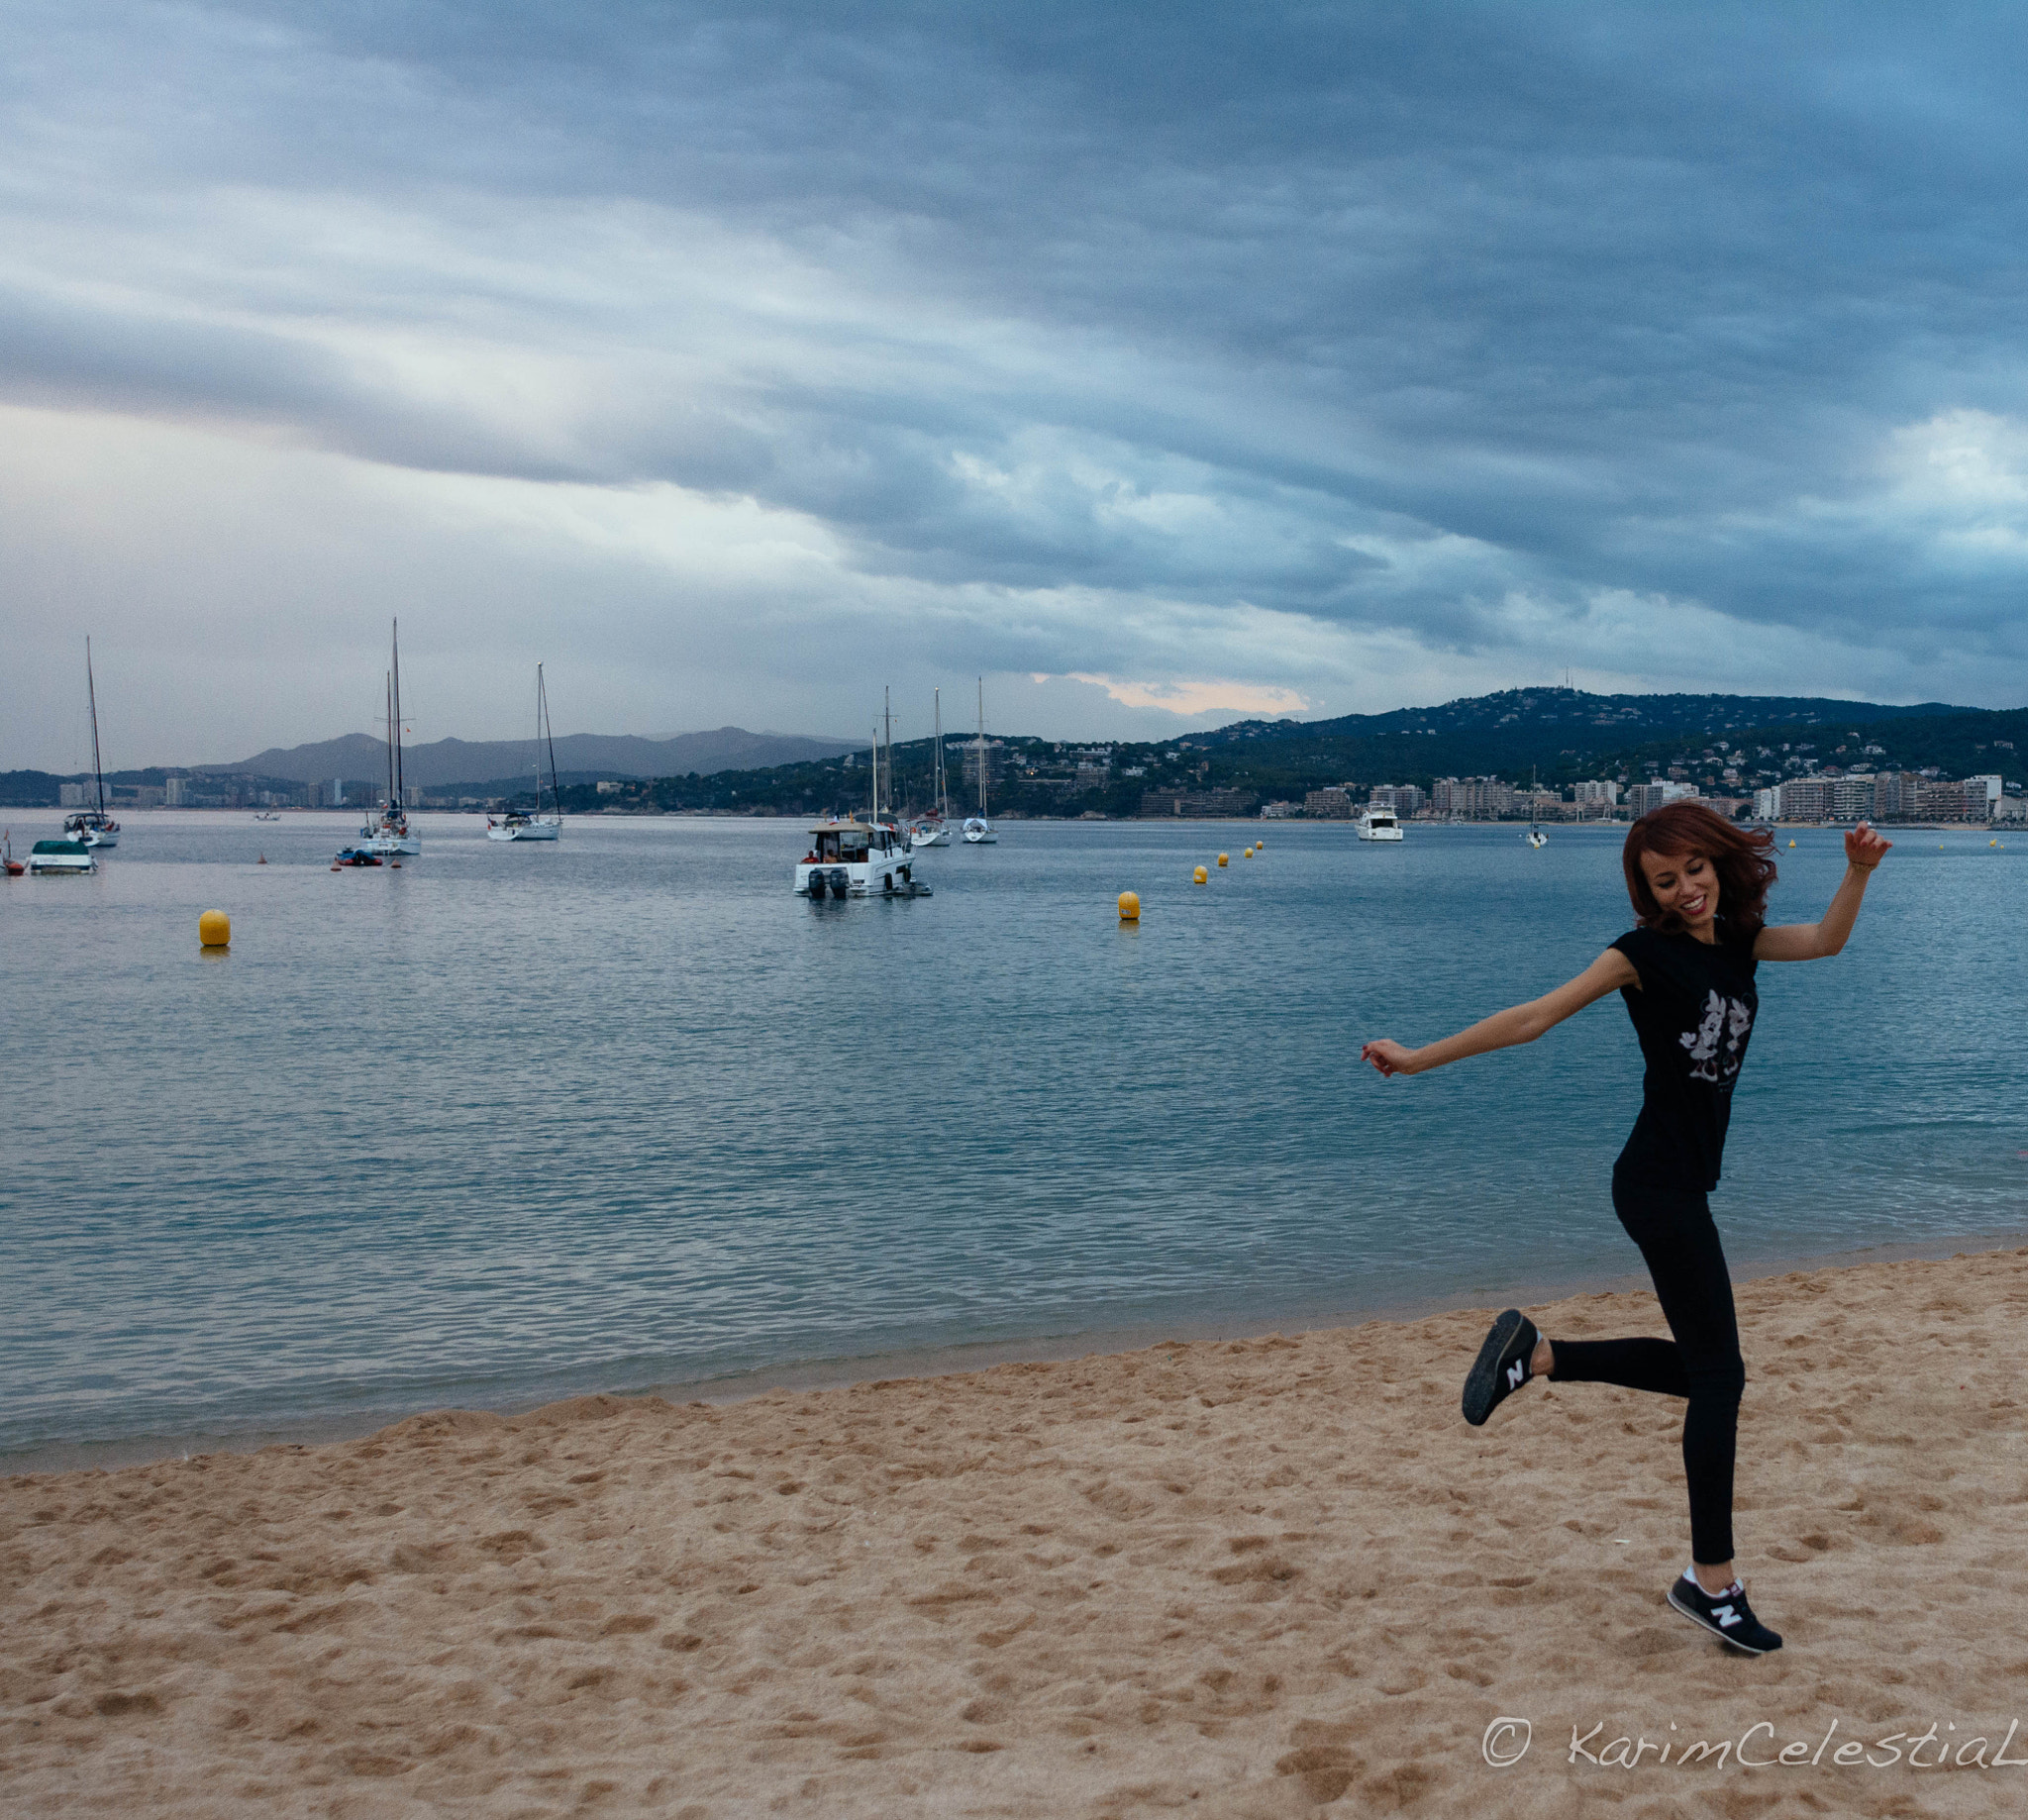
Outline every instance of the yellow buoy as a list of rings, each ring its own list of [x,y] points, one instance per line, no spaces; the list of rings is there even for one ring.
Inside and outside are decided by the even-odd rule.
[[[1788,846],[1791,850],[1795,848],[1797,844],[1795,840],[1792,837],[1788,843]]]
[[[1243,850],[1243,858],[1250,858],[1254,857],[1254,850],[1251,846]]]
[[[199,922],[200,944],[206,948],[223,948],[229,946],[231,934],[230,920],[225,912],[218,910],[207,910],[200,915]]]
[[[1124,922],[1138,922],[1140,915],[1140,901],[1137,893],[1129,890],[1120,894],[1117,901],[1120,920]]]
[[[1202,864],[1198,864],[1193,871],[1193,882],[1201,885],[1208,882],[1208,868]]]
[[[1228,854],[1224,853],[1220,853],[1217,858],[1217,864],[1221,867],[1227,866],[1229,859]]]

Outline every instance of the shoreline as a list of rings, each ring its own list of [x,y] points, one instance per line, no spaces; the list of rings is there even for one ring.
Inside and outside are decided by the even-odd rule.
[[[466,1403],[406,1404],[224,1430],[193,1430],[97,1441],[51,1443],[0,1456],[0,1483],[220,1457],[245,1457],[272,1448],[303,1449],[359,1441],[410,1420],[466,1414],[512,1420],[582,1397],[654,1398],[725,1410],[778,1393],[822,1392],[900,1380],[929,1381],[1011,1365],[1042,1365],[1112,1357],[1166,1344],[1204,1345],[1346,1332],[1372,1325],[1401,1326],[1500,1305],[1531,1306],[1588,1296],[1652,1293],[1649,1278],[1629,1244],[1633,1267],[1621,1272],[1506,1279],[1497,1291],[1470,1289],[1350,1307],[1302,1309],[1278,1318],[1237,1314],[1221,1319],[1148,1321],[962,1345],[930,1345],[770,1365],[700,1376],[621,1382],[561,1380],[539,1395]],[[1779,1276],[1881,1263],[1936,1262],[2028,1250],[2028,1229],[1897,1241],[1820,1253],[1771,1253],[1730,1261],[1736,1288]]]
[[[1747,1662],[1670,1610],[1664,1595],[1685,1559],[1679,1402],[1603,1385],[1542,1381],[1472,1430],[1459,1419],[1458,1369],[1483,1333],[1481,1313],[874,1382],[716,1405],[586,1395],[516,1417],[443,1411],[350,1443],[0,1483],[0,1624],[18,1645],[0,1670],[0,1804],[19,1812],[124,1811],[254,1820],[282,1811],[393,1819],[437,1813],[596,1814],[709,1820],[784,1811],[853,1820],[1150,1820],[1178,1812],[1271,1820],[1331,1812],[1603,1816],[1610,1811],[1993,1814],[2021,1765],[2018,1559],[2028,1543],[2016,1364],[2028,1303],[2028,1249],[1794,1272],[1741,1284],[1741,1339],[1757,1369],[1743,1413],[1736,1514],[1752,1596],[1787,1647]],[[1580,1339],[1661,1327],[1653,1296],[1579,1294],[1539,1310],[1553,1332]],[[1634,1737],[1727,1742],[1725,1756],[1642,1764]],[[1831,1737],[1898,1750],[1824,1757]]]

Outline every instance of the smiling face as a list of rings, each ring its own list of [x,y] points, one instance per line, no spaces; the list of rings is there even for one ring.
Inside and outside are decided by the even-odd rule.
[[[1714,924],[1720,902],[1720,880],[1710,859],[1699,854],[1667,855],[1645,850],[1639,859],[1650,889],[1662,913],[1673,913],[1693,936],[1707,943],[1715,939]]]

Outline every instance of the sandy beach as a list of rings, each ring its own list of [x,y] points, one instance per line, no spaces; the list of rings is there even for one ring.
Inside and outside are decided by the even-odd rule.
[[[1486,1311],[808,1392],[776,1392],[729,1407],[591,1397],[517,1416],[426,1414],[356,1442],[0,1481],[0,1808],[9,1813],[870,1815],[1436,1814],[1992,1814],[2028,1803],[2028,1727],[1992,1766],[2011,1720],[2028,1717],[2028,1479],[2019,1403],[2028,1251],[1798,1272],[1741,1286],[1748,1373],[1739,1475],[1739,1547],[1757,1605],[1789,1647],[1761,1661],[1734,1656],[1663,1604],[1686,1554],[1675,1404],[1594,1385],[1533,1386],[1472,1432],[1456,1404]],[[1536,1311],[1553,1336],[1663,1331],[1650,1296],[1582,1295]],[[1675,1761],[1690,1740],[1731,1745],[1722,1761]],[[1930,1767],[1941,1748],[1987,1763]]]

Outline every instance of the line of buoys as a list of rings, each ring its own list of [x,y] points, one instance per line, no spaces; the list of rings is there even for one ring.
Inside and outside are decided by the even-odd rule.
[[[1137,893],[1130,890],[1120,893],[1117,902],[1120,921],[1129,923],[1138,922],[1140,915],[1140,901]]]
[[[230,919],[224,911],[213,909],[201,913],[198,924],[201,947],[208,949],[222,949],[230,946],[231,932]]]

